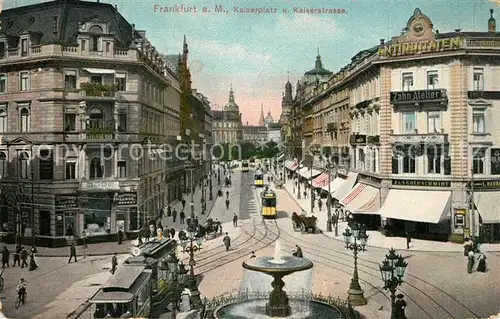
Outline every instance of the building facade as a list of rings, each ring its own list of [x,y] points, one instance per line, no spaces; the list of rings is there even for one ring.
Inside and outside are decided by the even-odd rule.
[[[259,145],[268,141],[268,130],[266,126],[261,126],[259,125],[255,126],[249,125],[247,125],[243,127],[243,139],[244,141],[253,142]]]
[[[161,145],[175,142],[179,131],[179,112],[180,86],[178,77],[166,66],[166,62],[146,37],[145,31],[138,31],[112,5],[100,3],[55,1],[2,11],[2,33],[0,37],[0,103],[2,144],[0,148],[0,161],[2,197],[1,224],[5,231],[25,230],[24,234],[54,242],[58,238],[85,233],[89,236],[126,231],[138,230],[166,204],[169,192],[177,187],[176,181],[167,178],[183,167],[177,160],[162,158]]]
[[[238,106],[235,101],[234,92],[231,85],[228,102],[224,107],[223,110],[212,110],[213,118],[213,124],[212,126],[214,143],[218,144],[226,144],[237,143],[243,139],[243,130],[242,117]]]

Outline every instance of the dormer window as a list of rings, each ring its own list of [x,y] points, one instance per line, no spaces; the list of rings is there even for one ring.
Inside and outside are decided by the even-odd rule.
[[[28,55],[28,39],[22,39],[21,42],[21,56],[25,57],[26,56]]]
[[[91,27],[90,27],[89,31],[90,35],[90,47],[89,51],[94,52],[102,52],[102,39],[103,29],[99,26],[95,25]]]
[[[4,42],[0,42],[0,59],[4,59],[6,55],[6,43]]]

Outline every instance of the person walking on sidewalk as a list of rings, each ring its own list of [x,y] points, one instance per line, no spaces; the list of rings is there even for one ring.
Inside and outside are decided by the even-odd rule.
[[[226,191],[226,198],[229,199],[229,191]]]
[[[406,243],[407,249],[410,249],[411,237],[411,233],[408,231],[406,231]]]
[[[174,239],[175,233],[176,233],[175,228],[172,227],[170,230],[170,234],[172,239]]]
[[[117,260],[117,254],[116,251],[112,257],[111,262],[111,269],[110,271],[113,276],[116,271],[117,265],[118,265]]]
[[[183,196],[181,201],[182,207],[183,211],[185,209],[186,201]]]
[[[6,268],[5,267],[6,264],[8,268],[9,266],[9,261],[10,253],[6,246],[4,246],[4,248],[2,252],[2,261],[3,265],[2,268]]]
[[[231,241],[229,236],[227,232],[226,231],[224,238],[223,237],[223,242],[226,248],[226,251],[229,251],[231,245]]]
[[[233,226],[236,227],[237,227],[238,223],[238,217],[236,213],[234,213],[233,218]]]
[[[121,245],[122,244],[123,232],[120,228],[117,233],[118,241],[118,245]]]
[[[468,256],[467,270],[469,274],[473,272],[473,268],[475,263],[475,255],[473,251],[469,251]]]
[[[478,261],[478,265],[476,270],[479,272],[483,272],[483,274],[486,270],[486,256],[481,252],[479,252],[479,255],[477,259]]]
[[[398,294],[397,297],[397,299],[395,303],[395,319],[406,319],[405,311],[406,305],[406,303],[404,299],[403,300],[404,296],[403,294]]]
[[[177,212],[175,208],[174,208],[172,212],[172,214],[173,222],[175,223],[177,216]]]
[[[318,199],[318,205],[319,211],[322,211],[322,206],[323,204],[321,199],[322,198]]]
[[[180,216],[180,224],[184,224],[185,222],[185,213],[183,209],[180,213],[179,218]]]
[[[14,256],[13,266],[14,268],[16,264],[16,260],[19,267],[20,265],[20,259],[21,247],[19,246],[16,247],[16,253],[15,251]]]
[[[172,209],[171,205],[168,205],[167,208],[167,217],[171,217],[172,215]]]
[[[226,199],[225,204],[226,204],[226,208],[228,211],[230,203],[229,199]]]
[[[73,242],[70,247],[70,258],[69,256],[68,264],[72,263],[71,262],[71,260],[74,256],[74,261],[77,262],[76,249],[75,243]]]
[[[28,257],[28,253],[26,249],[23,247],[21,247],[21,268],[25,268],[24,267],[28,268],[29,265],[28,265],[27,261]]]

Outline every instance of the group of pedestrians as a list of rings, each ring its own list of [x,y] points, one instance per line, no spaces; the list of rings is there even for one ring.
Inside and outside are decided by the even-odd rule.
[[[16,263],[20,268],[29,268],[29,271],[37,270],[38,266],[35,260],[35,250],[33,247],[29,253],[23,246],[17,245],[15,252],[11,255],[13,255],[13,262],[12,267],[16,267]],[[2,252],[2,268],[9,267],[10,257],[10,252],[5,245]],[[28,257],[30,260],[29,265],[27,261]]]
[[[476,271],[481,272],[486,272],[486,256],[480,251],[478,246],[472,238],[466,238],[464,244],[464,256],[466,256],[468,260],[467,265],[467,271],[469,274],[473,272],[474,266],[477,260],[478,265],[477,266]]]

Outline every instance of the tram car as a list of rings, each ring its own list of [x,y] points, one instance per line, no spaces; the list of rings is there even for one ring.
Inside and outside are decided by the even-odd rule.
[[[255,187],[264,187],[264,176],[262,171],[260,170],[256,170],[254,174],[254,183]]]
[[[248,172],[249,170],[249,165],[248,161],[244,160],[243,162],[242,160],[241,169],[242,167],[242,172]]]
[[[261,214],[263,218],[276,218],[277,216],[277,197],[275,192],[271,190],[267,189],[261,193]]]

